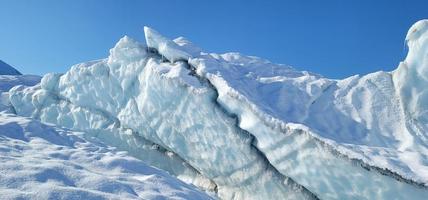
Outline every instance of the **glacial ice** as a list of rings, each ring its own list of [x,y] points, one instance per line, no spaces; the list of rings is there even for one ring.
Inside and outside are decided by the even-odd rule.
[[[406,39],[409,49],[408,54],[406,58],[393,73],[394,82],[400,98],[407,120],[415,120],[417,124],[421,124],[421,127],[413,127],[414,131],[421,134],[426,145],[426,137],[428,121],[428,104],[426,103],[428,99],[428,88],[426,87],[428,82],[428,20],[422,20],[413,25],[408,32]],[[407,126],[411,126],[412,122]]]
[[[182,180],[213,192],[223,199],[309,199],[313,198],[330,199],[425,199],[428,194],[427,105],[426,96],[428,61],[428,22],[424,20],[413,25],[406,38],[409,48],[408,56],[394,72],[377,72],[363,76],[354,76],[341,80],[333,80],[308,72],[301,72],[287,66],[274,64],[260,58],[233,53],[220,54],[206,53],[182,37],[172,41],[152,29],[144,27],[147,46],[125,36],[111,49],[109,58],[75,65],[66,74],[49,74],[44,76],[40,84],[32,87],[19,86],[11,88],[9,98],[16,114],[63,126],[74,130],[86,132],[106,143],[127,151],[147,163],[168,171]]]

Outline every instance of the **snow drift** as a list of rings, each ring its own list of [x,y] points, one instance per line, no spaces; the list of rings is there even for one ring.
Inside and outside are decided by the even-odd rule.
[[[145,27],[146,46],[128,37],[122,38],[110,52],[109,58],[75,65],[66,74],[46,74],[40,84],[33,87],[18,86],[11,89],[9,98],[16,114],[30,117],[76,130],[88,132],[104,142],[127,151],[149,164],[168,171],[182,180],[218,194],[222,199],[310,199],[314,198],[329,199],[355,198],[362,199],[382,199],[401,198],[424,199],[428,194],[427,105],[428,35],[427,21],[420,21],[410,29],[406,39],[409,47],[409,55],[394,72],[378,72],[362,76],[355,76],[342,80],[332,80],[313,73],[297,71],[291,67],[273,64],[260,58],[232,53],[221,54],[205,53],[184,38],[169,40],[152,29]]]
[[[2,199],[178,199],[213,199],[207,195],[199,191],[193,186],[188,185],[180,181],[163,171],[148,166],[124,152],[117,151],[113,148],[105,145],[95,139],[87,140],[83,138],[83,133],[73,132],[44,124],[31,119],[0,113],[0,168],[0,195]]]

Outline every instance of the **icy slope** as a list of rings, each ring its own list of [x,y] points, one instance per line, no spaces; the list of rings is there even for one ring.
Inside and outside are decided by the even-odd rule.
[[[1,60],[0,61],[0,75],[21,75],[21,73],[19,71],[15,69],[11,66]]]
[[[46,125],[31,119],[10,115],[0,114],[0,172],[0,195],[2,199],[212,199],[192,186],[188,185],[172,177],[165,172],[148,166],[124,152],[117,151],[113,148],[96,141],[89,141],[83,138],[83,133],[69,131]]]
[[[183,38],[171,41],[150,28],[145,28],[147,47],[127,37],[122,38],[110,52],[110,56],[106,59],[75,65],[65,74],[49,74],[43,77],[41,84],[33,87],[15,87],[10,92],[10,100],[16,113],[92,134],[105,142],[130,152],[149,164],[166,170],[183,180],[217,193],[222,199],[301,199],[305,198],[338,199],[350,198],[363,199],[425,199],[428,194],[426,124],[424,97],[425,77],[428,32],[425,21],[420,21],[411,28],[408,35],[409,55],[396,72],[378,72],[361,77],[355,76],[342,80],[331,80],[312,73],[297,71],[290,67],[273,64],[263,59],[241,55],[237,53],[217,54],[203,53],[200,49]],[[142,156],[141,152],[157,156]]]

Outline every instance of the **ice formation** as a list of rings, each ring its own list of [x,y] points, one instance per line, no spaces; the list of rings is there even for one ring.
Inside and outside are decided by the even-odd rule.
[[[301,72],[287,66],[274,64],[259,58],[232,53],[220,54],[206,53],[183,38],[170,40],[149,28],[144,28],[147,46],[127,37],[122,38],[110,52],[109,58],[75,65],[66,74],[49,74],[44,76],[40,84],[33,87],[18,86],[11,89],[9,99],[16,114],[63,126],[78,131],[84,131],[110,145],[126,150],[146,163],[168,171],[182,180],[213,192],[223,199],[349,199],[424,199],[428,196],[427,101],[428,39],[427,21],[419,21],[410,29],[406,39],[409,47],[408,56],[394,72],[378,72],[362,76],[353,76],[343,80],[333,80],[307,72]]]

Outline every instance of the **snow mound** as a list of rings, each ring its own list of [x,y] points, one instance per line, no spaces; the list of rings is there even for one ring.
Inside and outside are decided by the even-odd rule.
[[[324,199],[383,199],[400,198],[425,199],[428,194],[428,155],[426,103],[425,97],[427,58],[427,21],[420,21],[411,28],[408,35],[409,55],[394,72],[377,72],[363,76],[353,76],[343,80],[332,80],[313,73],[299,71],[287,66],[274,64],[260,58],[233,53],[220,54],[206,53],[184,38],[170,40],[152,29],[145,27],[147,46],[127,37],[122,38],[110,52],[109,58],[75,65],[65,74],[49,74],[44,76],[40,84],[33,87],[15,87],[11,89],[9,98],[16,113],[76,130],[87,132],[107,143],[135,153],[145,162],[168,171],[182,180],[218,194],[221,199],[310,199],[318,197]],[[137,152],[160,156],[155,159]],[[167,152],[167,156],[155,152]]]
[[[1,60],[0,61],[0,75],[21,75],[21,73],[17,70],[11,66]]]
[[[0,114],[0,169],[0,196],[4,199],[213,199],[206,194],[197,190],[194,186],[188,185],[172,177],[164,171],[151,167],[132,157],[128,156],[126,152],[119,151],[96,140],[90,141],[84,138],[84,133],[74,132],[43,124],[37,121],[12,115]]]

